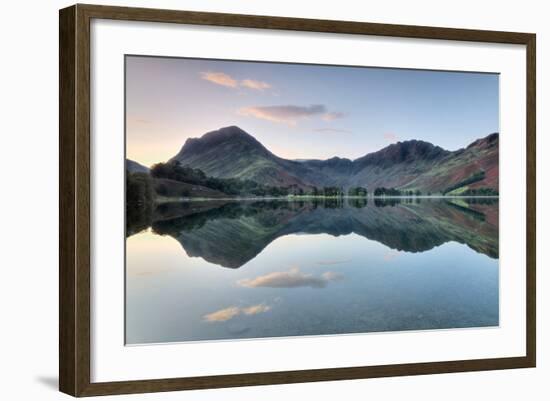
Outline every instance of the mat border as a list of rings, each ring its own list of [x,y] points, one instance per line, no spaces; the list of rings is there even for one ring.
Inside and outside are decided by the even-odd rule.
[[[353,379],[535,367],[536,363],[536,89],[536,34],[508,32],[325,20],[152,9],[77,4],[59,11],[59,268],[59,390],[73,396],[88,396],[152,392]],[[526,356],[518,357],[322,369],[128,381],[91,383],[90,378],[90,114],[90,23],[92,18],[118,20],[301,31],[497,43],[526,45],[526,88],[527,107],[526,130],[527,153],[526,302]]]

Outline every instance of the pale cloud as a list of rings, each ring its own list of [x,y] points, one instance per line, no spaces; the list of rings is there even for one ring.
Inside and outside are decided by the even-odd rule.
[[[224,73],[220,72],[202,72],[201,75],[202,79],[206,80],[215,84],[228,87],[235,88],[238,86],[238,81],[234,79],[230,76]]]
[[[288,105],[262,106],[254,106],[241,108],[238,113],[245,116],[249,116],[278,123],[285,123],[290,125],[294,125],[301,119],[315,116],[319,116],[324,119],[332,119],[341,117],[345,114],[337,112],[329,112],[326,106],[321,104],[308,105],[310,106]]]
[[[271,307],[262,303],[263,304],[259,304],[241,308],[236,306],[233,306],[219,310],[204,316],[203,319],[208,322],[224,322],[233,319],[233,318],[242,314],[250,316],[262,313],[269,311]]]
[[[237,283],[242,286],[252,288],[260,287],[279,288],[296,288],[300,287],[323,288],[331,281],[341,280],[344,277],[333,272],[327,272],[318,277],[311,274],[303,273],[297,268],[294,268],[288,271],[278,272],[274,272],[251,279],[243,279],[238,281]]]
[[[271,88],[271,85],[265,82],[250,79],[246,79],[241,81],[241,86],[247,87],[247,88],[256,90],[260,90],[260,91]]]
[[[384,139],[390,142],[395,142],[399,140],[399,138],[396,134],[389,132],[383,134],[384,138]]]
[[[318,128],[313,130],[314,132],[325,133],[344,133],[348,134],[352,133],[352,131],[344,129],[330,128]]]
[[[249,89],[258,90],[262,91],[271,88],[271,86],[269,83],[262,81],[250,79],[245,79],[240,81],[223,72],[201,72],[201,78],[215,84],[223,86],[232,88],[245,87]]]

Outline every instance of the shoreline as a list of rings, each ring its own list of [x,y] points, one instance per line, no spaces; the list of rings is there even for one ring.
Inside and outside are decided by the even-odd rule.
[[[296,196],[272,197],[224,197],[216,198],[194,197],[170,198],[155,199],[154,203],[161,204],[167,203],[186,202],[222,201],[269,201],[273,200],[288,201],[313,200],[321,200],[356,199],[360,200],[377,199],[474,199],[478,198],[483,199],[499,199],[499,196],[491,195],[478,195],[474,196],[452,195],[436,195],[402,196],[374,196],[374,195],[365,197],[357,196],[324,196],[302,195],[298,195]]]

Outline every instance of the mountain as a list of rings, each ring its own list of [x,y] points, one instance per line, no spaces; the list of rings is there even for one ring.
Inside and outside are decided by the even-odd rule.
[[[178,154],[171,159],[179,161],[183,164],[198,168],[210,176],[225,178],[250,179],[260,183],[268,184],[274,186],[288,186],[295,185],[306,188],[307,182],[302,177],[308,176],[308,169],[300,163],[280,158],[274,155],[252,136],[235,125],[205,134],[200,138],[189,138]]]
[[[130,172],[131,173],[137,173],[135,172],[144,173],[149,173],[149,168],[146,167],[132,160],[128,159],[126,159],[126,170]]]
[[[336,157],[326,160],[287,160],[273,154],[251,135],[236,126],[229,126],[206,134],[199,138],[189,138],[179,152],[171,160],[202,170],[211,177],[247,179],[271,186],[297,186],[301,188],[331,186],[338,186],[348,188],[353,186],[378,187],[390,187],[407,190],[419,190],[423,192],[441,192],[462,191],[466,188],[490,188],[498,191],[498,132],[474,142],[465,148],[452,152],[424,141],[414,140],[399,142],[354,160]]]

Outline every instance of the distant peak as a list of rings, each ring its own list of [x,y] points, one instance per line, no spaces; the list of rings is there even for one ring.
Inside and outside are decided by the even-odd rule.
[[[411,139],[412,140],[399,141],[384,148],[377,152],[386,152],[391,153],[394,151],[398,151],[408,153],[423,153],[427,151],[437,150],[439,152],[448,152],[440,147],[432,144],[432,143],[421,140]]]
[[[216,130],[210,132],[229,133],[242,133],[247,134],[244,130],[239,127],[235,125],[230,125],[232,126],[228,126],[222,127]]]
[[[431,160],[438,159],[445,156],[450,153],[450,152],[429,142],[413,139],[412,140],[400,141],[390,145],[378,151],[366,155],[356,160],[361,164],[363,163],[372,164],[383,166],[389,165],[394,163],[409,162],[417,161],[421,159],[426,160]]]
[[[217,130],[211,132],[225,133],[242,134],[246,134],[248,135],[244,130],[237,126],[233,125],[230,126],[222,127]]]
[[[499,137],[499,133],[495,132],[490,134],[483,138],[478,139],[473,142],[467,146],[467,148],[478,147],[491,147],[496,145],[498,141]]]
[[[414,147],[412,146],[425,147],[436,147],[438,146],[432,144],[432,143],[422,140],[412,139],[409,140],[399,141],[393,144],[389,145],[390,146],[409,146]]]
[[[253,136],[249,134],[238,126],[226,126],[228,127],[223,127],[213,131],[208,132],[199,139],[207,140],[213,138],[217,138],[221,139],[241,137],[245,138],[249,138],[255,140]]]
[[[187,154],[193,154],[199,152],[203,152],[221,145],[227,148],[227,146],[234,147],[241,143],[241,151],[246,148],[250,150],[255,149],[265,154],[271,154],[259,141],[238,126],[233,125],[220,128],[216,130],[208,132],[198,138],[188,138],[179,152],[173,159],[181,159]]]

